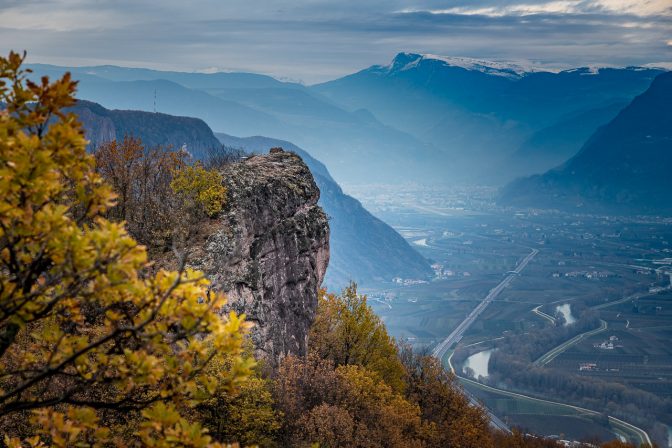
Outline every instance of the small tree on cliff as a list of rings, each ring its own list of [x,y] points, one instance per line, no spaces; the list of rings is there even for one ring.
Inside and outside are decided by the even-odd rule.
[[[395,342],[388,334],[384,324],[368,305],[365,296],[358,294],[356,285],[352,284],[345,288],[340,296],[320,291],[318,311],[310,333],[311,349],[323,358],[332,360],[337,365],[359,365],[377,373],[391,387],[398,392],[404,389],[404,368],[399,359]]]
[[[62,108],[72,105],[75,85],[68,74],[51,84],[47,78],[31,83],[21,68],[24,57],[12,52],[8,58],[0,58],[0,101],[5,107],[0,113],[0,426],[5,434],[5,444],[14,447],[23,446],[12,429],[35,435],[23,445],[37,446],[44,442],[52,446],[100,446],[112,440],[120,445],[141,443],[146,446],[214,446],[199,423],[190,423],[180,414],[218,390],[233,388],[247,378],[254,361],[241,355],[243,337],[248,324],[233,312],[224,318],[217,313],[225,298],[207,291],[207,282],[200,273],[182,269],[178,272],[161,271],[151,276],[147,274],[146,250],[127,235],[122,223],[113,223],[101,217],[114,203],[114,195],[94,170],[93,157],[85,153],[85,138],[74,116],[62,113]],[[221,355],[227,356],[229,369],[212,373],[205,369],[211,360]],[[32,425],[25,425],[24,413],[31,413]]]

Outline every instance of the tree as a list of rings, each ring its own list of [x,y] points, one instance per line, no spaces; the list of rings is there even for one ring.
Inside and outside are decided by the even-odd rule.
[[[196,420],[206,422],[211,436],[217,441],[231,443],[237,442],[244,446],[257,445],[263,447],[275,447],[280,427],[280,414],[275,408],[275,403],[273,399],[270,380],[261,376],[259,366],[254,373],[233,393],[216,393],[196,407],[194,416]],[[230,369],[230,362],[222,357],[207,367],[214,375],[218,371]]]
[[[112,188],[117,195],[116,205],[106,211],[106,218],[115,221],[124,221],[129,232],[136,240],[152,248],[163,248],[172,246],[174,236],[180,225],[184,225],[183,217],[178,209],[178,202],[170,185],[175,171],[186,165],[186,153],[179,151],[175,152],[165,148],[145,148],[140,140],[127,136],[121,142],[113,141],[105,143],[96,148],[94,153],[97,171]]]
[[[376,373],[358,365],[344,365],[334,368],[333,362],[311,354],[304,358],[288,356],[281,362],[275,383],[275,395],[278,408],[284,414],[282,446],[306,446],[316,443],[324,447],[350,446],[355,447],[407,447],[422,446],[423,427],[417,406],[408,402],[381,379]]]
[[[114,194],[94,169],[94,158],[86,153],[84,135],[74,116],[61,111],[74,103],[75,84],[68,74],[51,83],[46,77],[37,82],[29,81],[21,67],[24,57],[12,52],[8,58],[0,58],[0,103],[5,104],[0,116],[0,425],[7,433],[21,426],[25,412],[31,412],[35,439],[25,443],[38,444],[40,438],[53,446],[100,446],[108,439],[127,437],[148,446],[211,446],[211,439],[199,423],[190,423],[183,415],[186,410],[214,393],[233,389],[246,381],[254,362],[241,354],[244,334],[249,326],[241,315],[219,315],[225,297],[208,291],[208,283],[200,273],[182,268],[176,272],[162,270],[150,275],[145,249],[126,233],[122,223],[109,222],[103,215],[114,205]],[[217,356],[227,356],[231,367],[214,375],[205,369]],[[129,434],[126,423],[137,417],[136,430]],[[8,435],[4,443],[19,447],[21,442]],[[102,417],[116,423],[107,426]]]
[[[309,336],[311,347],[320,357],[332,360],[336,366],[345,365],[360,365],[376,373],[397,392],[404,389],[404,369],[399,360],[395,342],[388,334],[384,325],[380,319],[367,304],[366,296],[358,294],[356,284],[350,284],[339,296],[322,291],[319,298],[318,311]]]
[[[456,381],[456,377],[451,373],[446,371],[437,359],[430,356],[414,353],[409,346],[403,345],[400,350],[400,358],[406,370],[406,397],[410,402],[418,405],[423,419],[434,424],[434,431],[427,436],[428,446],[435,447],[446,447],[475,448],[492,446],[492,440],[489,428],[489,419],[483,408],[471,405]]]
[[[171,183],[171,187],[181,200],[187,210],[188,211],[205,213],[208,217],[214,217],[222,211],[226,198],[227,190],[222,184],[222,176],[218,171],[205,169],[199,162],[194,165],[185,166],[175,172],[174,177]]]
[[[102,144],[95,151],[96,169],[111,186],[118,197],[116,206],[107,210],[106,217],[114,221],[124,221],[129,232],[135,239],[153,249],[164,249],[181,245],[195,233],[205,219],[217,217],[225,205],[227,192],[221,175],[216,168],[205,169],[200,163],[191,164],[187,153],[181,150],[177,151],[161,147],[145,148],[140,140],[127,136],[121,142],[113,141]]]

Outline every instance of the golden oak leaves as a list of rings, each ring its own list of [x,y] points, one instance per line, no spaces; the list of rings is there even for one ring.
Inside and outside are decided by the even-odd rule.
[[[67,75],[53,83],[45,78],[33,83],[21,66],[24,57],[12,52],[7,58],[0,58],[0,101],[4,108],[0,115],[0,420],[7,435],[5,443],[10,446],[97,446],[109,439],[119,446],[140,443],[147,446],[214,446],[201,425],[189,423],[181,412],[218,391],[228,391],[245,382],[255,362],[242,354],[243,338],[249,326],[242,315],[219,315],[225,297],[208,291],[208,283],[200,273],[188,270],[148,274],[146,250],[127,234],[122,223],[112,223],[102,216],[114,203],[115,196],[94,169],[94,158],[86,152],[86,141],[76,117],[61,110],[74,102],[75,83]],[[22,440],[12,436],[13,419],[32,409],[35,437]],[[219,355],[229,358],[229,370],[212,375],[204,368]],[[124,417],[140,414],[144,420],[135,432],[113,432],[123,426]],[[102,412],[106,415],[117,412],[116,425],[107,429]]]

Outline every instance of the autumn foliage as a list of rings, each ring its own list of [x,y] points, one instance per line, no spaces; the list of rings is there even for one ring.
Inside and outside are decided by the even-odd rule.
[[[129,236],[122,223],[110,222],[104,215],[114,206],[115,196],[94,168],[94,158],[85,152],[86,142],[76,118],[61,111],[73,103],[75,84],[68,75],[52,83],[44,77],[40,82],[27,81],[20,54],[11,53],[8,58],[0,58],[0,101],[6,106],[0,115],[0,422],[7,445],[102,446],[106,444],[158,446],[214,446],[200,422],[190,422],[182,415],[195,404],[216,393],[234,389],[248,377],[254,360],[241,355],[243,339],[248,324],[237,314],[219,315],[225,297],[208,291],[208,283],[201,274],[184,268],[177,272],[160,271],[152,275],[143,274],[148,261],[145,249]],[[212,373],[205,369],[212,360],[223,355],[229,356],[229,369]],[[21,443],[21,434],[32,437]]]
[[[106,218],[115,221],[124,221],[129,232],[135,239],[153,249],[164,249],[182,245],[192,236],[202,219],[216,217],[222,210],[226,202],[227,189],[223,186],[221,174],[215,169],[207,169],[198,162],[191,161],[188,153],[182,150],[175,151],[170,148],[146,148],[139,139],[128,136],[121,141],[113,141],[102,144],[94,152],[96,169],[117,195],[116,205],[106,210]]]
[[[321,358],[331,360],[336,366],[345,365],[359,365],[375,373],[397,392],[403,392],[405,371],[397,355],[397,349],[394,340],[389,336],[383,323],[367,304],[365,296],[359,295],[355,285],[350,285],[339,295],[322,292],[319,299],[318,312],[310,333],[311,349]]]
[[[456,384],[454,376],[446,372],[435,359],[413,353],[408,347],[399,348],[366,302],[366,297],[358,293],[355,285],[351,285],[340,295],[322,293],[319,300],[318,313],[311,332],[311,353],[305,358],[287,357],[280,366],[275,383],[277,405],[284,415],[283,444],[289,446],[302,446],[314,443],[327,447],[345,446],[362,447],[484,447],[493,446],[487,418],[482,409],[471,406]]]

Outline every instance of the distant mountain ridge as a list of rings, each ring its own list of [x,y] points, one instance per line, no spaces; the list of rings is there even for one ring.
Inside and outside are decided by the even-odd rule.
[[[373,66],[389,72],[394,71],[402,71],[414,68],[422,61],[427,60],[443,62],[447,66],[462,68],[466,70],[479,71],[490,75],[501,76],[506,78],[517,79],[528,73],[539,72],[558,72],[561,70],[556,70],[529,63],[519,63],[507,61],[493,61],[466,57],[444,56],[432,54],[426,54],[408,53],[404,52],[398,54],[390,64],[381,66]]]
[[[141,139],[146,145],[155,146],[171,147],[175,149],[185,148],[196,159],[203,160],[207,158],[211,152],[221,151],[221,144],[206,123],[199,119],[188,117],[181,117],[159,113],[151,113],[128,110],[109,110],[96,103],[79,99],[73,107],[68,108],[68,112],[73,112],[77,114],[85,129],[86,137],[89,141],[89,148],[94,148],[103,143],[115,140],[121,141],[125,136],[132,136]]]
[[[240,136],[271,135],[306,148],[326,165],[337,181],[357,184],[412,182],[427,184],[485,183],[497,186],[521,175],[543,172],[577,152],[583,139],[611,117],[604,108],[617,103],[625,104],[648,87],[655,76],[664,70],[638,67],[614,68],[587,67],[560,71],[523,63],[496,62],[460,57],[399,53],[388,65],[376,65],[336,80],[312,86],[280,81],[268,76],[246,73],[185,73],[109,66],[68,68],[37,64],[32,66],[36,75],[59,75],[69,69],[79,81],[79,95],[110,108],[154,111],[202,118],[213,130]],[[580,117],[580,121],[567,123],[568,117]]]
[[[93,102],[80,100],[70,110],[78,115],[84,126],[86,135],[92,148],[106,141],[121,139],[127,135],[141,138],[146,146],[162,145],[177,148],[183,147],[197,159],[203,160],[212,154],[231,151],[238,148],[251,152],[266,153],[271,147],[280,146],[299,155],[310,169],[321,192],[320,203],[330,218],[331,236],[331,259],[324,283],[331,288],[341,288],[352,280],[364,284],[389,281],[396,276],[407,278],[426,278],[432,274],[429,262],[418,253],[392,228],[365,210],[357,200],[345,194],[324,165],[302,149],[289,142],[263,137],[239,138],[224,134],[216,134],[200,119],[148,112],[121,110],[109,110]]]
[[[617,101],[604,106],[568,115],[552,125],[535,132],[512,154],[506,164],[511,175],[522,176],[531,172],[542,173],[550,167],[554,167],[559,165],[576,154],[588,138],[600,127],[606,124],[618,114],[629,103],[626,101]],[[523,167],[518,172],[515,167]]]
[[[97,102],[110,109],[157,111],[174,115],[185,115],[203,119],[213,130],[241,136],[268,135],[294,142],[303,147],[310,147],[313,154],[329,166],[338,181],[361,182],[402,181],[411,176],[420,177],[437,182],[442,181],[443,171],[434,161],[440,154],[429,145],[406,133],[380,123],[375,116],[365,111],[348,111],[313,90],[298,84],[282,82],[266,76],[242,73],[220,73],[210,74],[169,72],[108,66],[98,67],[63,67],[38,64],[30,66],[36,76],[46,75],[57,77],[70,70],[79,82],[77,97]]]
[[[569,115],[585,113],[616,102],[627,102],[645,90],[662,70],[638,67],[622,68],[582,68],[559,71],[548,71],[543,68],[475,60],[466,58],[452,58],[401,52],[387,65],[376,65],[345,77],[317,85],[312,88],[346,109],[368,109],[381,121],[438,148],[445,155],[447,173],[464,181],[497,183],[512,177],[509,173],[534,172],[513,163],[511,157],[538,131],[556,126]],[[559,133],[553,137],[562,142],[563,134]],[[541,164],[542,171],[553,166]]]
[[[588,212],[597,211],[624,213],[672,214],[672,175],[672,71],[658,76],[644,93],[638,96],[612,120],[593,134],[578,153],[561,166],[544,174],[517,180],[506,186],[501,192],[500,203],[511,205],[563,209]]]

